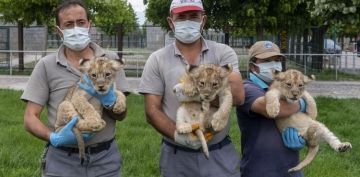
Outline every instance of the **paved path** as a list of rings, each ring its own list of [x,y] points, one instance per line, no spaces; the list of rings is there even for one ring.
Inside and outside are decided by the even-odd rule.
[[[360,98],[360,82],[356,81],[314,81],[308,85],[307,89],[311,95],[316,96],[325,96],[339,98]],[[30,76],[14,76],[0,75],[0,88],[5,88],[19,90],[24,90],[26,83]],[[134,92],[136,92],[139,82],[139,78],[133,78],[129,77],[128,80],[130,85]]]

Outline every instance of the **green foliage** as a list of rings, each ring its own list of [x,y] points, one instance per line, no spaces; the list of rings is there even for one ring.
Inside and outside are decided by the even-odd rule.
[[[50,15],[56,7],[58,2],[58,0],[15,0],[17,1],[11,0],[1,0],[0,3],[0,11],[3,15],[3,20],[7,23],[16,23],[20,21],[25,25],[23,26],[27,26],[35,22],[40,25],[44,24],[48,24],[53,17],[54,16]]]
[[[148,0],[147,4],[146,17],[148,20],[149,21],[156,25],[160,25],[163,29],[170,30],[170,28],[168,25],[166,18],[170,15],[169,11],[171,2],[170,0]]]
[[[54,23],[55,14],[53,13],[56,8],[61,0],[0,0],[0,11],[3,15],[3,20],[7,23],[17,23],[21,21],[25,26],[30,25],[35,22],[40,25],[47,25],[52,26],[56,23]],[[133,9],[130,4],[128,4],[126,0],[109,0],[105,1],[101,0],[84,0],[91,14],[89,14],[94,20],[95,24],[99,26],[105,32],[110,35],[115,34],[116,30],[115,25],[120,24],[129,27],[124,30],[124,32],[128,32],[134,30],[137,25],[136,20],[135,13]]]
[[[325,25],[334,26],[338,28],[339,33],[343,36],[353,36],[357,34],[360,27],[360,0],[344,0],[340,1],[328,0],[307,0],[308,10],[311,14],[311,18],[314,25]]]
[[[328,25],[336,25],[340,34],[344,36],[355,35],[360,27],[360,0],[347,0],[343,1],[325,0],[264,0],[255,1],[245,0],[202,0],[208,17],[208,22],[205,28],[210,28],[227,32],[229,26],[233,26],[242,27],[241,32],[247,34],[255,34],[255,32],[263,34],[268,32],[273,34],[277,34],[284,30],[290,34],[294,34],[302,31],[310,27]],[[162,26],[165,29],[169,29],[166,19],[169,14],[169,8],[171,1],[167,0],[145,0],[144,3],[148,3],[146,14],[147,19],[155,24]]]
[[[124,28],[124,33],[129,32],[134,30],[137,25],[136,21],[137,21],[135,13],[131,5],[126,2],[128,1],[122,0],[110,0],[106,1],[98,0],[91,0],[93,1],[88,4],[91,4],[91,8],[94,16],[94,24],[102,29],[105,33],[109,35],[113,35],[117,33],[117,26],[120,25],[125,26],[128,28]]]

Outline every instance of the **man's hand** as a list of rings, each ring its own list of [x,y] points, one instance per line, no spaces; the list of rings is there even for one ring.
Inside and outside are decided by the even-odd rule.
[[[181,134],[176,131],[175,130],[174,137],[175,142],[176,142],[186,147],[196,150],[200,148],[201,147],[201,143],[197,136],[192,133],[189,133]]]
[[[306,144],[305,140],[301,137],[296,129],[292,127],[288,127],[282,132],[282,136],[283,142],[286,147],[291,149],[294,150],[298,150],[302,149],[305,145]]]
[[[304,98],[300,98],[299,100],[299,104],[300,108],[299,111],[305,113],[306,113],[307,105],[306,100],[305,102]]]
[[[87,74],[84,74],[82,78],[84,82],[79,82],[78,84],[80,88],[84,90],[89,94],[98,99],[105,108],[110,108],[114,105],[117,98],[116,93],[115,95],[115,90],[113,84],[109,89],[109,91],[105,94],[100,94],[95,91],[94,87],[92,82]]]
[[[72,131],[72,129],[75,125],[77,123],[78,117],[79,116],[74,116],[60,131],[56,133],[52,132],[50,135],[50,142],[52,146],[57,147],[58,147],[66,145],[73,145],[77,144],[77,140],[75,135]],[[93,135],[94,134],[86,133],[82,135],[85,142],[91,139]]]

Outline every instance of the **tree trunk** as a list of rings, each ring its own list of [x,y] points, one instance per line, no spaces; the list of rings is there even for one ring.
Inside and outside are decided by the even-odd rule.
[[[301,53],[301,47],[302,41],[301,43],[302,37],[302,36],[300,32],[298,32],[296,36],[296,41],[295,45],[296,49],[296,53],[299,54]],[[296,55],[296,62],[299,63],[300,63],[300,55]]]
[[[229,39],[230,35],[229,32],[226,32],[225,35],[225,41],[224,41],[226,45],[229,45]]]
[[[122,59],[123,51],[123,33],[124,35],[123,28],[123,24],[117,24],[117,39],[118,53],[119,59]]]
[[[44,41],[45,39],[44,43],[44,47],[43,51],[46,51],[42,53],[42,57],[46,56],[47,51],[46,53],[48,46],[48,26],[46,25],[43,27],[45,28]]]
[[[312,33],[313,31],[312,38],[312,53],[315,54],[322,54],[323,52],[324,40],[324,36],[326,31],[328,27],[326,26],[322,26],[320,27],[316,27],[312,28]],[[315,69],[322,70],[323,68],[323,56],[313,56],[312,59],[312,68]]]
[[[256,27],[256,31],[257,39],[256,40],[258,41],[263,40],[264,36],[263,38],[263,28],[261,24],[257,24]]]
[[[286,54],[284,53],[288,53],[288,35],[286,30],[282,30],[280,33],[280,52]],[[286,68],[286,60],[284,60],[283,62],[282,60],[282,66],[284,72]]]
[[[303,32],[303,53],[310,53],[309,49],[310,47],[309,41],[308,38],[309,33],[308,29],[305,29]],[[305,61],[307,57],[303,55],[302,56],[301,62],[305,67],[306,63]]]
[[[24,70],[24,46],[23,39],[24,35],[23,34],[23,30],[24,26],[22,21],[18,21],[18,43],[19,57],[18,62],[19,66],[19,70],[22,71]]]

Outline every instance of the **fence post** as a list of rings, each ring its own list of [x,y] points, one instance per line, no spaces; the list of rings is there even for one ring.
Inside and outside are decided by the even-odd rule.
[[[348,60],[347,62],[348,58],[347,57],[348,53],[349,52],[345,51],[345,64],[344,64],[346,69],[347,67],[348,69]],[[342,59],[342,56],[341,57]]]
[[[9,67],[10,73],[8,74],[12,75],[12,53],[10,50],[9,63]]]
[[[355,66],[356,62],[355,64],[356,53],[354,53],[353,56],[353,68],[355,71]]]
[[[337,62],[338,60],[337,60],[337,57],[335,56],[335,80],[338,80],[338,67],[337,67]],[[335,54],[336,55],[336,54]]]

